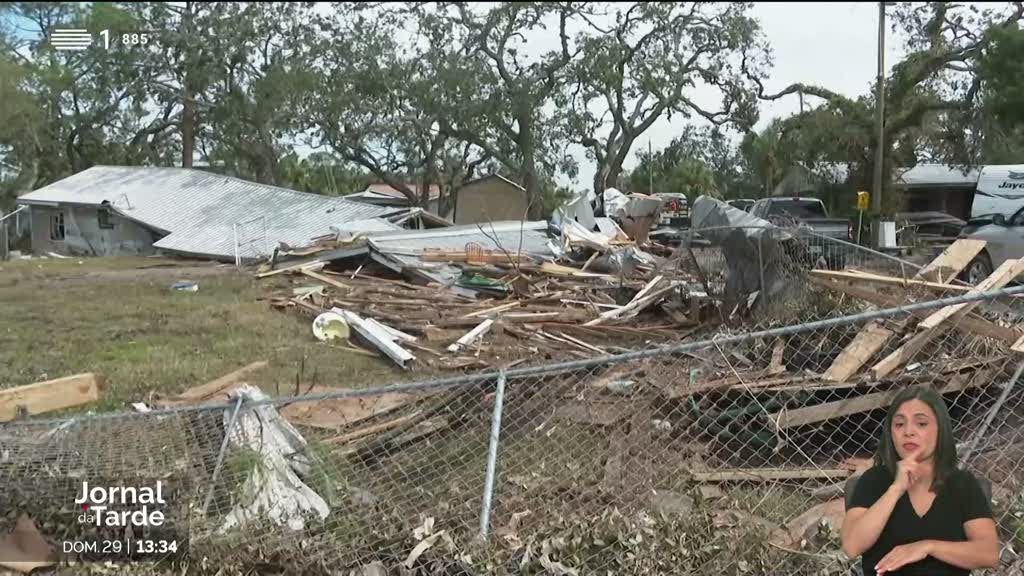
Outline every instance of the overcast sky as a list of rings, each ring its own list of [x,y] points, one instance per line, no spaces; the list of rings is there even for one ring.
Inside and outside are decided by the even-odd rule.
[[[765,83],[766,92],[774,92],[796,82],[818,85],[849,96],[857,96],[869,90],[877,71],[878,3],[853,3],[787,3],[765,2],[755,4],[752,13],[759,21],[773,52],[774,64]],[[635,164],[635,154],[639,148],[647,149],[648,136],[655,151],[668,144],[680,130],[683,119],[672,122],[663,119],[654,125],[638,143],[625,167],[630,168]],[[795,94],[776,101],[761,103],[761,119],[756,128],[763,128],[772,118],[789,116],[799,110],[799,100]],[[589,187],[595,167],[586,160],[583,151],[574,154],[580,163],[580,173],[573,183],[563,176],[559,182],[578,189]],[[902,54],[901,43],[889,30],[886,40],[886,69]],[[697,99],[704,105],[714,108],[716,100]],[[807,97],[805,103],[821,101]]]

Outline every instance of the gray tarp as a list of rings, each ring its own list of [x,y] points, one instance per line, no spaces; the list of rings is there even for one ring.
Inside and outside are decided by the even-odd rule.
[[[701,196],[694,203],[691,214],[693,231],[722,249],[728,271],[725,290],[725,306],[729,310],[755,292],[762,291],[759,301],[770,302],[785,289],[786,284],[782,266],[786,261],[782,243],[793,238],[790,234],[768,222],[711,197]]]

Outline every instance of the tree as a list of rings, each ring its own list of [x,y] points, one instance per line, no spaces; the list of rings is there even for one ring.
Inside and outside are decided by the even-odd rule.
[[[678,116],[688,119],[695,115],[715,125],[733,123],[744,130],[757,121],[754,85],[741,74],[738,66],[745,58],[748,74],[758,74],[767,56],[756,21],[747,15],[748,4],[689,2],[634,3],[624,12],[616,11],[616,24],[608,31],[591,24],[592,33],[581,40],[581,53],[572,66],[572,80],[563,104],[572,140],[587,147],[588,157],[597,163],[593,184],[595,193],[599,195],[618,178],[635,142],[660,118]],[[705,109],[694,101],[692,92],[699,86],[709,87],[720,93],[721,107],[714,110]]]
[[[993,35],[985,32],[1013,26],[1024,15],[1024,5],[1017,3],[1002,11],[942,2],[923,5],[906,3],[898,5],[893,16],[893,27],[900,30],[906,38],[907,56],[895,65],[885,84],[885,141],[881,143],[883,150],[883,190],[886,201],[882,213],[893,213],[898,205],[890,192],[894,167],[912,165],[922,153],[937,149],[937,141],[956,137],[956,130],[945,130],[942,126],[954,126],[960,129],[959,140],[964,142],[972,139],[961,130],[968,124],[962,119],[970,116],[976,108],[981,79],[977,72],[978,58],[991,43]],[[857,187],[870,188],[869,174],[874,162],[874,152],[879,145],[874,127],[875,92],[856,99],[851,99],[821,87],[805,84],[794,84],[774,94],[765,94],[757,75],[750,76],[758,85],[759,98],[772,100],[796,93],[818,97],[825,102],[820,106],[786,121],[789,126],[802,132],[803,140],[823,143],[822,154],[849,155],[844,159],[854,164],[853,177]]]
[[[17,30],[7,30],[0,46],[4,51],[0,60],[10,76],[4,87],[15,95],[18,117],[5,132],[3,145],[9,150],[5,160],[11,170],[19,173],[19,190],[28,190],[98,163],[115,164],[159,163],[167,158],[169,148],[161,117],[148,112],[150,73],[136,65],[137,55],[130,50],[108,50],[95,43],[85,51],[57,51],[45,40],[54,27],[116,30],[134,26],[132,15],[119,6],[107,4],[23,3],[0,4],[0,19],[26,24]]]
[[[721,198],[732,197],[742,197],[750,191],[744,182],[745,177],[738,168],[740,163],[736,149],[732,145],[727,134],[717,127],[696,127],[688,124],[681,133],[665,148],[650,154],[646,151],[641,151],[637,154],[638,164],[628,175],[627,182],[629,191],[647,193],[652,186],[655,193],[684,193],[692,201],[702,194]]]
[[[491,156],[471,142],[458,138],[447,128],[451,123],[446,117],[453,112],[442,104],[447,95],[438,93],[446,87],[441,77],[446,71],[435,47],[426,53],[411,50],[398,40],[404,18],[409,12],[358,6],[347,7],[330,16],[322,17],[318,23],[325,40],[318,44],[314,67],[320,80],[305,108],[309,128],[314,131],[313,147],[327,147],[339,157],[361,167],[402,193],[415,205],[427,206],[430,184],[440,185],[439,212],[447,213],[454,189],[490,164]],[[449,40],[427,26],[424,32],[433,47]]]
[[[503,2],[483,9],[479,4],[452,2],[439,4],[436,10],[422,6],[417,11],[420,34],[427,35],[430,29],[447,31],[451,40],[429,50],[427,59],[435,65],[437,83],[431,87],[440,96],[432,103],[437,106],[440,131],[475,146],[516,176],[527,192],[531,218],[540,217],[544,210],[545,181],[560,171],[574,175],[575,167],[565,148],[564,137],[549,111],[554,96],[563,88],[569,67],[580,52],[570,37],[569,26],[579,24],[589,9],[587,3]],[[529,62],[522,54],[527,35],[545,31],[550,24],[557,29],[558,47]]]

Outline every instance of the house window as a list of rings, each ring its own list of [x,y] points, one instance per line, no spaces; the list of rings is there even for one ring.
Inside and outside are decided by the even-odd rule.
[[[100,229],[114,229],[114,224],[112,218],[111,211],[107,208],[99,208],[97,212],[98,220],[98,224]]]
[[[50,239],[54,241],[65,241],[65,233],[64,214],[62,211],[58,211],[51,216],[50,223]]]

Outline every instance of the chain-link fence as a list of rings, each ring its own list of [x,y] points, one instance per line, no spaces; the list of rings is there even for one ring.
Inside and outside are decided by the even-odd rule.
[[[1002,548],[1000,573],[1021,573],[1024,505],[1020,420],[1024,417],[1023,355],[1010,349],[1020,336],[1024,287],[978,292],[966,286],[915,279],[913,266],[840,243],[803,239],[745,257],[759,261],[753,284],[729,283],[741,265],[727,249],[683,244],[669,265],[697,273],[709,293],[728,299],[714,335],[612,356],[340,393],[269,399],[251,388],[230,405],[8,424],[0,428],[0,507],[8,530],[22,512],[30,513],[51,543],[82,537],[59,520],[67,517],[71,493],[52,498],[51,484],[73,491],[82,480],[129,483],[161,479],[174,489],[178,526],[191,540],[188,552],[175,554],[167,566],[199,573],[232,567],[289,573],[362,574],[615,574],[624,573],[847,574],[857,566],[839,551],[845,482],[871,465],[886,411],[895,395],[911,385],[939,389],[949,407],[962,465],[989,484]]]

